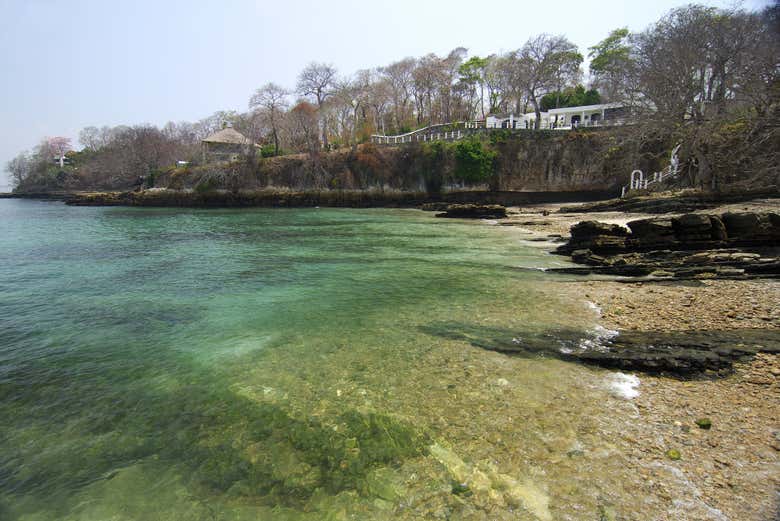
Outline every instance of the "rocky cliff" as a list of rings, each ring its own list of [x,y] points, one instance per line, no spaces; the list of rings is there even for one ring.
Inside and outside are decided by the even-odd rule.
[[[238,190],[289,189],[297,191],[390,189],[399,191],[436,193],[464,187],[497,191],[593,191],[616,190],[625,183],[630,169],[641,166],[630,153],[619,147],[613,131],[608,130],[571,132],[542,131],[510,134],[498,132],[483,137],[483,147],[495,155],[491,177],[475,182],[465,181],[457,176],[457,161],[453,143],[436,146],[415,143],[396,147],[378,147],[367,143],[358,147],[313,156],[301,154],[219,165],[212,165],[170,170],[156,179],[155,186],[174,189],[192,189],[203,192],[216,189]]]

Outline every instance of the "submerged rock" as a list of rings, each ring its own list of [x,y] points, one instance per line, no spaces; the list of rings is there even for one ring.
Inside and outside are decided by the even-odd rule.
[[[499,205],[460,204],[451,204],[446,207],[446,212],[435,215],[436,217],[455,218],[504,218],[507,216],[506,207]]]
[[[445,211],[450,204],[446,202],[428,202],[421,205],[420,209],[424,211]]]

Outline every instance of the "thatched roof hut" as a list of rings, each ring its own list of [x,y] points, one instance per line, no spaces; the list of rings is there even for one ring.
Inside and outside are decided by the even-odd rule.
[[[231,127],[226,127],[214,133],[202,140],[203,162],[235,161],[242,154],[248,154],[254,145],[252,141]]]
[[[251,141],[243,135],[231,127],[228,127],[214,133],[202,140],[205,143],[218,143],[227,144],[246,145],[250,145]]]

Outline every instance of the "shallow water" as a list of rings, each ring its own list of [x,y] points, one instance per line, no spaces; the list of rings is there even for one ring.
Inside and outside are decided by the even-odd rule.
[[[615,444],[632,405],[613,395],[609,373],[555,360],[561,341],[589,337],[597,316],[584,302],[566,301],[556,292],[556,276],[534,270],[564,263],[528,241],[520,230],[472,222],[441,220],[414,210],[303,209],[299,210],[186,210],[114,208],[70,208],[58,203],[0,200],[0,520],[418,519],[450,516],[454,519],[595,519],[608,508],[628,513],[633,485]],[[548,340],[550,350],[510,357],[483,349],[500,342],[522,342]]]

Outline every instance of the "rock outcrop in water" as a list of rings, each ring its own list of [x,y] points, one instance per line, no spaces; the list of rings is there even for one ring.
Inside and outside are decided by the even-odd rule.
[[[710,371],[727,371],[731,369],[734,362],[747,359],[759,352],[780,353],[780,333],[772,330],[738,330],[732,331],[676,332],[663,333],[635,332],[624,332],[606,341],[597,349],[577,351],[564,355],[566,358],[603,367],[651,373],[669,373],[681,376],[693,376]]]
[[[571,255],[573,261],[591,267],[566,269],[569,273],[586,273],[591,272],[631,276],[713,277],[780,276],[780,260],[777,255],[780,242],[780,214],[746,212],[717,215],[687,214],[672,218],[663,217],[637,220],[627,223],[628,228],[588,220],[571,227],[571,238],[568,243],[559,247],[557,253]]]

